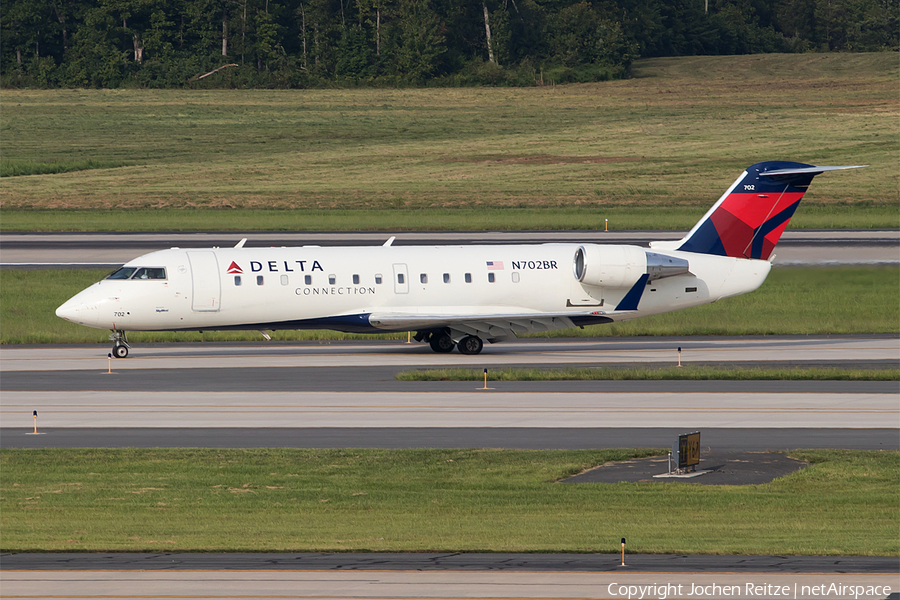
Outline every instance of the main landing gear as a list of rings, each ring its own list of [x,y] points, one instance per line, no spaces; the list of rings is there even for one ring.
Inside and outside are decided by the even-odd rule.
[[[429,343],[433,351],[437,353],[448,353],[452,351],[455,345],[455,343],[448,333],[441,332],[437,332],[430,335]]]
[[[112,349],[112,355],[118,358],[126,358],[128,355],[130,346],[129,346],[125,332],[114,331],[110,336],[110,340],[114,342],[114,345]]]
[[[469,355],[475,355],[480,353],[483,348],[483,342],[479,337],[470,335],[464,337],[457,342],[454,342],[450,331],[445,329],[436,331],[424,332],[418,332],[415,337],[416,341],[427,341],[434,352],[439,353],[449,353],[456,347],[462,354]]]
[[[479,338],[475,336],[467,336],[458,342],[458,349],[462,354],[471,355],[479,354],[483,348],[483,341]]]

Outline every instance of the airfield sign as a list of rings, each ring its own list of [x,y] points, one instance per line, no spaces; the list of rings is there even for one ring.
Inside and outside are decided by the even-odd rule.
[[[700,461],[700,431],[690,433],[682,434],[678,437],[677,447],[677,451],[672,453],[677,455],[677,465],[678,469],[685,469],[689,467],[695,467]]]

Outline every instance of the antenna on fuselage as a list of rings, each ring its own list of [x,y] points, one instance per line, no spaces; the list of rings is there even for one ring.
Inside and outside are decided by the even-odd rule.
[[[233,247],[236,248],[243,248],[244,244],[247,242],[247,238],[243,238]]]
[[[390,247],[396,238],[396,236],[391,236],[383,245],[383,247]]]

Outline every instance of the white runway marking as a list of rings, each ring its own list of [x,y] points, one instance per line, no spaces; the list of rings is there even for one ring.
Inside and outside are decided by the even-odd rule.
[[[656,427],[879,428],[900,426],[900,407],[895,394],[645,393],[511,393],[500,391],[478,391],[473,384],[473,392],[219,392],[4,392],[0,415],[4,427],[32,426],[32,411],[39,411],[39,424],[45,431],[57,427],[519,427]]]

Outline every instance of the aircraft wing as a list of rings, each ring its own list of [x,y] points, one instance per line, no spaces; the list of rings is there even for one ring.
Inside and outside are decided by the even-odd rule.
[[[457,314],[453,315],[443,314],[373,313],[369,317],[369,322],[372,326],[388,330],[400,330],[433,329],[445,327],[465,334],[479,336],[491,341],[529,333],[538,333],[557,329],[578,327],[593,324],[608,323],[613,321],[606,312],[594,311],[588,312],[545,313],[505,313]]]

